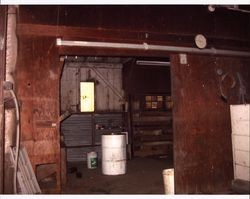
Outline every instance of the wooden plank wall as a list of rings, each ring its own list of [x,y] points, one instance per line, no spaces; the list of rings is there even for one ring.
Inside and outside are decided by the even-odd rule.
[[[66,63],[63,70],[61,80],[61,113],[63,113],[67,110],[71,109],[73,111],[79,111],[80,95],[80,81],[86,81],[90,78],[98,82],[95,85],[95,111],[105,111],[109,112],[116,111],[122,111],[122,103],[119,98],[104,82],[92,69],[87,67],[88,64],[85,64],[83,61],[78,63]],[[123,94],[122,85],[122,64],[112,64],[100,63],[94,66],[102,75],[119,93]]]
[[[126,63],[123,68],[123,89],[129,94],[139,94],[160,93],[171,93],[170,78],[170,68],[167,66],[150,66],[137,65],[134,63]]]
[[[145,42],[164,45],[188,46],[195,47],[194,36],[199,33],[203,33],[208,38],[208,47],[246,50],[250,50],[250,31],[249,27],[250,19],[247,14],[220,9],[213,13],[207,12],[207,6],[155,6],[123,6],[119,7],[103,6],[20,6],[17,31],[19,38],[19,49],[16,78],[18,89],[18,96],[21,101],[21,123],[23,143],[27,146],[33,165],[54,162],[60,163],[59,148],[59,127],[51,128],[51,123],[55,122],[59,113],[59,84],[60,70],[57,50],[62,54],[74,55],[135,56],[155,56],[166,57],[166,52],[154,52],[130,50],[97,49],[89,48],[65,47],[55,48],[55,37],[61,37],[65,39],[79,40],[108,41],[140,43]],[[249,70],[244,59],[217,58],[211,55],[199,56],[189,55],[188,60],[189,65],[184,67],[179,64],[178,56],[173,56],[171,60],[173,64],[172,71],[172,91],[174,95],[174,130],[175,136],[174,157],[176,169],[176,193],[188,193],[211,192],[223,189],[228,186],[232,177],[232,155],[229,135],[230,131],[230,122],[228,105],[230,101],[226,104],[220,100],[219,91],[214,69],[220,66],[226,71],[240,71],[249,85]],[[237,97],[236,92],[231,95]]]
[[[148,42],[158,44],[162,44],[186,46],[191,46],[195,47],[194,40],[194,36],[199,33],[203,33],[208,39],[208,47],[216,47],[236,49],[250,48],[250,30],[246,28],[250,21],[247,13],[234,12],[226,9],[218,9],[214,12],[208,12],[207,6],[164,6],[159,6],[20,6],[19,13],[19,23],[18,28],[19,34],[42,35],[59,36],[65,39],[84,39],[101,41],[132,42]]]
[[[18,99],[19,97],[21,120],[21,136],[22,144],[26,147],[33,166],[33,169],[36,170],[36,166],[42,164],[57,163],[57,189],[60,190],[60,143],[59,124],[57,120],[59,116],[59,86],[61,67],[60,69],[59,57],[57,53],[57,49],[55,47],[55,38],[45,37],[19,37],[19,46],[16,77],[17,91]]]
[[[171,57],[172,69],[172,93],[174,104],[173,114],[174,122],[174,159],[175,177],[176,193],[219,193],[223,191],[228,192],[233,175],[232,146],[231,139],[231,135],[230,112],[229,105],[242,103],[239,99],[239,81],[237,77],[237,72],[241,75],[247,89],[247,102],[250,103],[250,86],[249,82],[250,76],[250,72],[249,67],[250,63],[250,59],[231,58],[190,55],[187,58],[187,64],[181,66],[178,54]],[[220,96],[219,81],[220,76],[217,73],[217,69],[221,69],[224,74],[229,74],[222,83],[224,92],[228,97],[228,102],[223,101]],[[231,89],[233,79],[235,79],[235,87]]]
[[[3,87],[3,82],[5,79],[5,64],[6,46],[7,18],[7,6],[0,6],[0,53],[0,194],[4,193],[3,192],[4,184],[4,177],[3,179],[4,173],[4,106]]]

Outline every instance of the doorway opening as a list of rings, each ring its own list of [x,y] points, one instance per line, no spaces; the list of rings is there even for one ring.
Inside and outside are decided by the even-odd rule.
[[[169,168],[173,168],[173,141],[172,110],[173,104],[171,94],[171,70],[169,58],[149,57],[118,57],[74,56],[64,56],[64,65],[60,82],[60,104],[61,114],[66,117],[61,123],[61,134],[62,146],[65,156],[61,159],[66,163],[62,175],[65,182],[62,193],[97,194],[164,194],[164,188],[162,170]],[[102,174],[102,148],[101,143],[102,135],[121,133],[126,133],[126,174],[111,176]],[[93,85],[91,89],[93,98],[92,106],[88,105],[83,109],[82,104],[89,94],[84,94],[83,84]],[[90,152],[97,152],[98,164],[97,169],[88,169],[87,164],[87,154]]]

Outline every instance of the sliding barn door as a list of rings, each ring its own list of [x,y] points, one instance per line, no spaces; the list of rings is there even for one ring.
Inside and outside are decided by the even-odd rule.
[[[171,65],[172,93],[174,104],[173,112],[174,146],[175,190],[177,194],[200,193],[224,193],[229,191],[231,181],[233,178],[233,168],[232,149],[231,134],[230,111],[229,105],[242,103],[240,96],[243,87],[245,86],[246,90],[245,100],[249,103],[250,93],[250,59],[216,57],[195,55],[187,55],[186,60],[180,60],[180,55],[171,55]]]

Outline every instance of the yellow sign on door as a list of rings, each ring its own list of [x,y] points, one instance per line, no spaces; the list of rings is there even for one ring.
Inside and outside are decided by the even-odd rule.
[[[93,112],[94,110],[94,82],[80,82],[80,111],[83,112]]]

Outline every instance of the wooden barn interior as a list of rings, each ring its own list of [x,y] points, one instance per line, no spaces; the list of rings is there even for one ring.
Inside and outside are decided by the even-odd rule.
[[[0,176],[0,194],[174,194],[249,194],[249,151],[250,55],[250,7],[246,5],[163,5],[159,6],[147,5],[79,5],[75,6],[51,5],[28,6],[0,5]],[[114,160],[114,164],[120,165],[121,173],[105,174],[105,169],[109,170],[110,161],[107,157],[111,154],[111,143],[104,146],[104,136],[119,136],[123,137],[122,158]],[[245,116],[243,128],[235,129],[232,114],[234,107],[238,107],[236,115],[244,112]],[[173,171],[170,177],[165,179],[166,170]],[[237,142],[242,148],[235,148]]]

